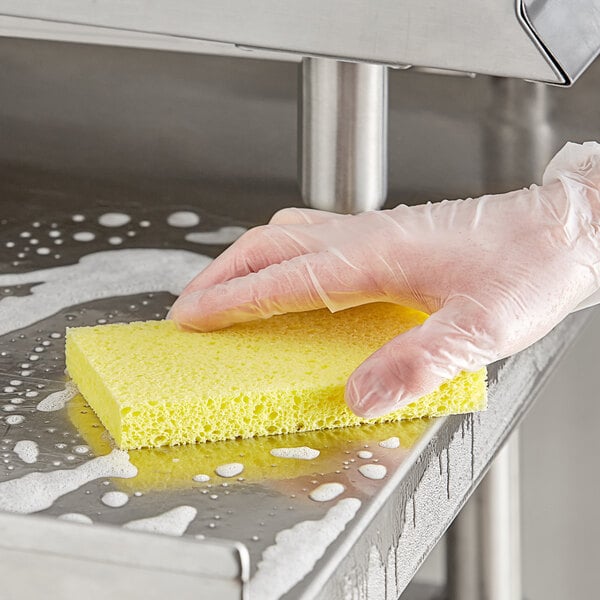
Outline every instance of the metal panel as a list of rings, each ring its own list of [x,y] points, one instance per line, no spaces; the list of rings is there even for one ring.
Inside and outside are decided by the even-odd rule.
[[[212,0],[201,2],[194,0],[55,0],[50,4],[41,0],[0,0],[0,14],[199,39],[233,43],[238,45],[318,56],[375,62],[393,65],[412,65],[524,78],[559,83],[564,81],[553,60],[517,20],[514,0],[463,0],[459,2],[441,2],[437,0],[381,0],[375,3],[362,0],[299,0],[282,3],[278,0],[259,0],[249,3],[244,0]]]

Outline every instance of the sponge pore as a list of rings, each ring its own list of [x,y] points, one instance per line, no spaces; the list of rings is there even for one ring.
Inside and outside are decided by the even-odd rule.
[[[423,322],[428,317],[423,313],[388,303],[374,303],[332,314],[327,310],[287,314],[207,333],[181,332],[172,321],[151,321],[68,329],[66,340],[67,369],[79,389],[120,448],[129,449],[222,440],[357,425],[481,410],[486,407],[486,370],[461,374],[432,393],[397,411],[377,419],[365,420],[353,414],[344,403],[344,386],[351,372],[371,354],[394,337]]]

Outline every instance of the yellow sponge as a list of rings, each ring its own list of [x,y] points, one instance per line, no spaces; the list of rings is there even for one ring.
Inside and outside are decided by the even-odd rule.
[[[314,479],[314,473],[331,473],[340,468],[340,446],[349,450],[364,449],[365,444],[374,449],[382,465],[386,460],[376,443],[397,436],[401,448],[408,449],[414,445],[430,425],[431,419],[423,418],[355,427],[222,441],[206,444],[191,444],[129,450],[129,461],[137,468],[138,474],[133,478],[113,478],[113,484],[125,492],[198,488],[198,483],[193,477],[199,474],[208,474],[214,482],[216,466],[240,461],[244,466],[243,477],[246,482],[292,479],[309,476]],[[113,449],[114,443],[92,410],[81,395],[77,395],[68,404],[68,417],[96,456],[107,454]],[[271,455],[270,450],[284,447],[295,448],[302,446],[320,450],[319,456],[312,460],[292,460]]]
[[[427,318],[424,313],[390,304],[378,303],[350,309],[333,314],[326,310],[287,314],[210,333],[181,332],[171,321],[140,322],[68,329],[66,343],[67,370],[118,446],[126,449],[222,440],[320,429],[480,410],[486,407],[485,369],[474,373],[463,373],[431,394],[400,410],[384,417],[367,421],[356,416],[346,407],[343,396],[345,382],[354,369],[372,353],[395,336],[423,322]]]

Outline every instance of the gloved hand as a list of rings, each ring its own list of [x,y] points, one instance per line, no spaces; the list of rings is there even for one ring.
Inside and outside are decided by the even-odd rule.
[[[463,370],[471,371],[521,350],[538,340],[600,288],[600,144],[588,143],[584,145],[567,144],[546,169],[543,185],[504,194],[409,207],[402,205],[392,210],[344,216],[311,210],[287,209],[276,214],[269,225],[250,230],[192,281],[172,308],[171,316],[182,328],[206,331],[287,312],[303,311],[325,307],[333,311],[375,301],[390,301],[432,314],[423,324],[399,336],[369,357],[349,378],[346,388],[346,402],[355,413],[368,419],[394,411],[428,393]]]

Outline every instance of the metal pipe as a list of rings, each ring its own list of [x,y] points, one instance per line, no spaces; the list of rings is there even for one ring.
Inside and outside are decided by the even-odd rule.
[[[301,65],[301,74],[299,108],[299,176],[303,199],[308,206],[324,210],[351,213],[381,208],[385,201],[387,190],[387,144],[388,78],[387,67],[362,63],[353,63],[321,58],[304,58]]]
[[[447,562],[447,600],[515,600],[521,598],[521,560],[519,478],[519,453],[518,432],[515,432],[497,456],[485,477],[467,504],[457,517],[448,531]]]

